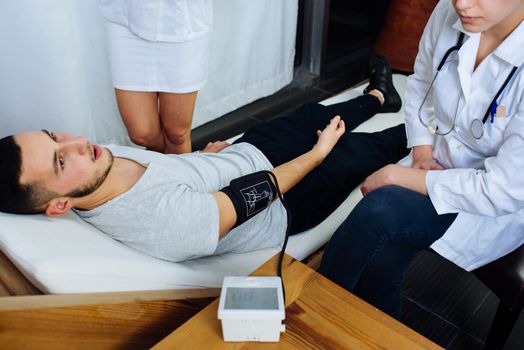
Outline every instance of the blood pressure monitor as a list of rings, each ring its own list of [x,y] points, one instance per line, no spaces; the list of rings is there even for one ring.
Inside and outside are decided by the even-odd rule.
[[[281,324],[285,317],[285,312],[281,278],[265,276],[250,276],[248,277],[224,277],[218,311],[218,317],[221,321],[224,341],[235,341],[244,342],[248,341],[271,342],[279,342],[280,333],[285,331],[285,325]]]

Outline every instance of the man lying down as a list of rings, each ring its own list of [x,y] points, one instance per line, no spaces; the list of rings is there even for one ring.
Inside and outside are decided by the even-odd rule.
[[[330,214],[366,176],[389,163],[394,163],[407,154],[404,126],[400,125],[377,133],[346,133],[377,113],[399,110],[401,101],[393,86],[390,70],[385,60],[378,58],[372,62],[372,74],[364,95],[335,105],[306,104],[292,113],[252,127],[232,145],[223,142],[211,143],[201,152],[179,155],[169,155],[128,147],[109,145],[104,147],[92,144],[84,137],[77,137],[67,133],[45,131],[27,132],[0,139],[0,211],[23,214],[44,212],[50,216],[60,216],[72,209],[83,219],[115,239],[148,255],[171,261],[179,261],[229,252],[245,252],[279,245],[283,241],[287,225],[287,212],[277,197],[273,180],[265,170],[272,170],[292,216],[290,234],[301,232],[318,224]]]

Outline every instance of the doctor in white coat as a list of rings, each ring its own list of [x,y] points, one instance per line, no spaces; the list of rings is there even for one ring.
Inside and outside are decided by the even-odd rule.
[[[402,278],[414,256],[421,250],[429,248],[468,271],[488,263],[520,247],[524,242],[524,72],[524,0],[440,0],[432,14],[421,39],[413,73],[409,78],[405,97],[406,131],[411,154],[399,164],[388,165],[367,178],[361,189],[365,196],[334,235],[327,247],[320,270],[324,275],[395,317],[400,316]]]

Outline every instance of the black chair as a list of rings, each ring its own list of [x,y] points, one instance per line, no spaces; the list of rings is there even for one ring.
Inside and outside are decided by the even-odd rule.
[[[509,254],[472,272],[500,299],[498,308],[484,347],[487,350],[496,349],[498,350],[503,349],[505,343],[515,324],[524,305],[524,244]]]

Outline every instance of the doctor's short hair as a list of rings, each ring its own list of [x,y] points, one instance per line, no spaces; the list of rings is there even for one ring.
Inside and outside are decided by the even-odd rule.
[[[14,136],[8,136],[0,139],[0,212],[19,214],[33,214],[43,212],[43,205],[54,196],[52,193],[44,189],[39,183],[28,184],[20,185],[20,178],[22,170],[22,151],[19,145],[15,141]]]

